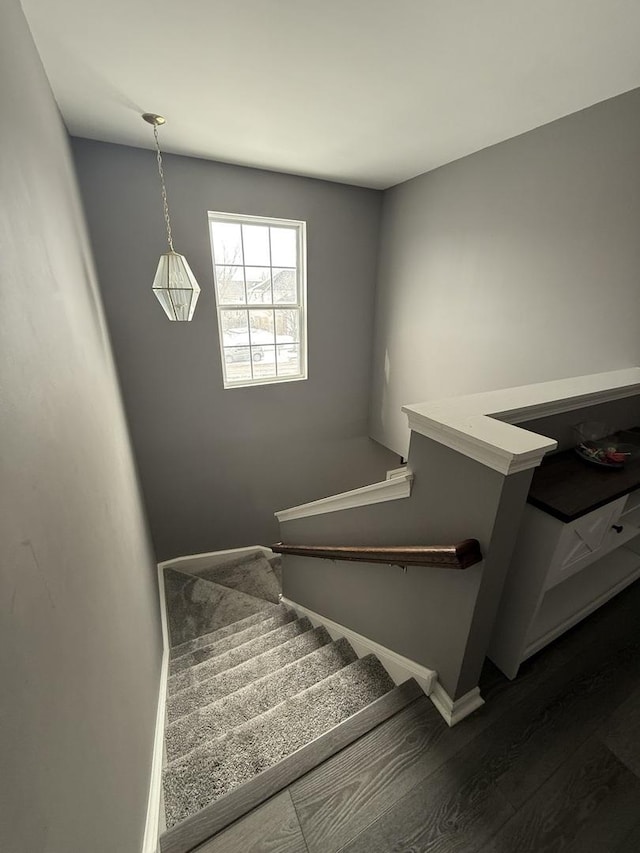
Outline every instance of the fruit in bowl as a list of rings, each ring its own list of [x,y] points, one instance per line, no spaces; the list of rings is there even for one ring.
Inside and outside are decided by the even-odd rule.
[[[585,459],[599,465],[615,467],[622,467],[631,455],[631,450],[627,445],[602,442],[584,441],[579,444],[576,449],[580,456]]]
[[[630,454],[630,452],[620,451],[613,446],[605,448],[604,453],[604,459],[609,462],[617,463],[621,463],[625,462],[627,458]]]

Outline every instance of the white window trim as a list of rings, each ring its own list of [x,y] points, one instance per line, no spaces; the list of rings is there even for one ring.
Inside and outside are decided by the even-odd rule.
[[[307,270],[306,221],[212,211],[208,211],[208,223],[214,284],[214,294],[217,315],[223,386],[225,390],[302,381],[308,379],[307,318]],[[283,303],[276,306],[284,309],[295,307],[299,312],[300,340],[300,357],[301,373],[293,376],[278,376],[227,382],[224,361],[224,342],[221,318],[221,310],[244,310],[251,306],[244,304],[219,306],[216,284],[215,260],[211,222],[223,222],[257,224],[276,227],[281,226],[288,227],[295,226],[298,232],[296,261],[299,283],[299,304],[291,304]],[[256,303],[255,308],[259,309],[261,305]],[[273,308],[274,304],[265,307]]]

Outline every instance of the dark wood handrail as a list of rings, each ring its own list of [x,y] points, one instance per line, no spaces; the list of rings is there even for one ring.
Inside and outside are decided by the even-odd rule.
[[[270,547],[275,553],[338,560],[357,561],[371,563],[380,563],[403,566],[414,565],[453,569],[465,569],[480,562],[483,559],[478,541],[474,539],[468,539],[455,545],[415,546],[347,546],[293,545],[280,542]]]

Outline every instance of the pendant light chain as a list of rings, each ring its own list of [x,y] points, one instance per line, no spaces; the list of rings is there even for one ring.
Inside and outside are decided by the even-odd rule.
[[[162,155],[159,142],[158,126],[165,124],[165,117],[155,113],[144,113],[141,118],[147,123],[153,125],[157,159],[157,164],[160,180],[167,240],[169,251],[161,254],[153,281],[152,290],[170,321],[191,321],[201,291],[197,281],[185,257],[174,250],[168,201],[164,175]]]
[[[163,169],[162,156],[159,144],[158,131],[158,126],[154,123],[153,128],[157,152],[158,171],[160,176],[164,215],[166,225],[168,245],[171,252],[174,252],[168,202]]]

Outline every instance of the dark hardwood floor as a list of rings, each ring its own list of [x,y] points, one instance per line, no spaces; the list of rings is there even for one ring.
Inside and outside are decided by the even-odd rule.
[[[524,665],[518,678],[511,683],[487,662],[481,684],[486,706],[450,730],[426,697],[420,697],[401,712],[296,781],[286,789],[198,849],[198,853],[339,853],[432,853],[640,853],[640,581]]]

